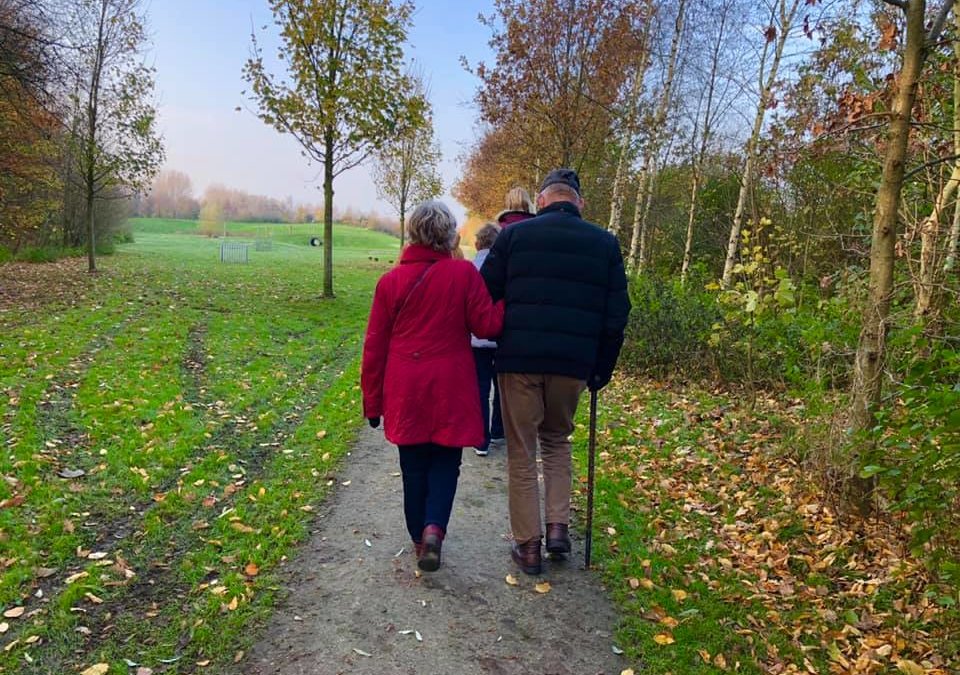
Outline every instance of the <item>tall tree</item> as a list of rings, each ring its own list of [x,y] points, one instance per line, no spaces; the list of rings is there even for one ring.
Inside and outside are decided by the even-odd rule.
[[[686,6],[686,0],[679,0],[664,77],[656,110],[650,125],[650,132],[644,152],[644,157],[638,183],[637,199],[635,205],[632,234],[627,264],[630,269],[643,271],[647,259],[648,217],[662,144],[666,132],[665,125],[672,97],[678,57],[683,37]]]
[[[702,120],[699,108],[695,114],[693,137],[694,144],[699,140],[699,145],[693,155],[691,165],[691,181],[689,207],[687,218],[687,225],[681,269],[681,284],[685,284],[691,263],[697,207],[704,165],[717,120],[717,109],[715,102],[722,50],[732,7],[732,0],[721,0],[715,14],[710,17],[715,25],[715,40],[710,51],[710,59],[706,79],[706,87],[701,98]]]
[[[607,191],[615,169],[611,149],[629,87],[629,79],[643,51],[647,0],[496,0],[494,14],[483,19],[491,29],[495,61],[491,64],[480,63],[473,70],[482,83],[476,97],[485,136],[475,149],[487,153],[487,165],[504,176],[508,185],[536,185],[548,169],[566,165],[580,172],[582,184],[591,188],[587,208],[590,217],[606,219]],[[471,173],[469,158],[457,192],[480,194],[467,183],[488,180],[485,176]]]
[[[324,297],[333,297],[333,229],[334,179],[364,161],[393,134],[423,116],[416,100],[406,95],[411,86],[404,72],[403,48],[413,8],[412,2],[384,0],[270,0],[270,7],[281,36],[277,55],[286,72],[282,77],[268,72],[259,40],[252,34],[252,55],[244,67],[244,78],[251,84],[259,118],[282,133],[288,133],[298,141],[307,157],[324,166]]]
[[[373,175],[379,196],[390,204],[399,214],[401,249],[405,241],[405,219],[407,210],[410,205],[436,197],[443,192],[443,182],[439,172],[441,153],[439,145],[434,137],[432,118],[428,105],[421,103],[424,107],[424,114],[421,120],[414,120],[400,128],[376,153]],[[425,102],[427,94],[421,77],[415,75],[410,77],[414,86],[410,94]]]
[[[944,2],[927,32],[926,25],[926,0],[884,0],[887,4],[900,8],[905,14],[906,34],[896,92],[889,114],[881,182],[876,195],[870,253],[868,300],[863,312],[859,342],[855,358],[852,392],[851,419],[855,430],[867,430],[874,425],[876,412],[881,402],[882,382],[886,352],[886,340],[893,289],[898,213],[914,107],[920,76],[930,45],[938,39],[947,20],[952,2]],[[869,509],[870,481],[856,481],[856,497],[862,509]]]
[[[758,78],[760,89],[752,128],[746,144],[742,178],[737,204],[730,230],[722,278],[722,285],[725,289],[731,284],[739,246],[743,221],[748,197],[753,189],[757,166],[759,145],[767,111],[770,107],[785,47],[801,5],[801,0],[776,0],[770,7],[769,24],[764,34],[765,42],[761,59]],[[817,0],[803,0],[808,4],[813,4]],[[768,59],[772,56],[771,60],[768,67]]]
[[[69,37],[75,118],[71,126],[73,144],[70,155],[76,162],[74,175],[82,192],[85,208],[88,267],[90,272],[96,272],[96,201],[102,198],[125,197],[148,186],[164,158],[162,142],[156,130],[156,112],[153,100],[153,70],[143,63],[142,55],[147,43],[143,4],[141,0],[71,0],[72,15],[69,21]]]

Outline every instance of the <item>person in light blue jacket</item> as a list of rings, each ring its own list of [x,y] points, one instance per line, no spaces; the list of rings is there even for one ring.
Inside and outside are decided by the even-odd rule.
[[[496,342],[471,336],[471,341],[479,386],[482,415],[485,427],[485,439],[483,445],[476,448],[475,453],[479,456],[487,456],[492,446],[503,448],[505,444],[499,393],[494,361],[497,346]],[[497,224],[487,223],[477,233],[475,238],[476,256],[473,263],[479,271],[482,266],[501,229]],[[493,409],[490,411],[490,391],[492,385],[493,391]]]

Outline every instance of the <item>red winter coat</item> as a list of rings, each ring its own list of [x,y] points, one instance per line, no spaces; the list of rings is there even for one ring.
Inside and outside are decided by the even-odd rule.
[[[478,385],[470,340],[471,332],[479,337],[494,338],[501,333],[503,322],[503,303],[493,303],[480,275],[470,261],[452,259],[449,252],[439,252],[421,245],[411,245],[403,251],[399,264],[381,278],[376,288],[363,350],[361,382],[365,418],[383,417],[386,439],[397,445],[432,443],[450,447],[480,446],[484,440]]]

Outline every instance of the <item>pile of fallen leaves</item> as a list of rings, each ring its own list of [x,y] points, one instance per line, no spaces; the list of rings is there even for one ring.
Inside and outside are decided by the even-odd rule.
[[[710,604],[742,609],[744,616],[729,621],[730,641],[740,641],[735,657],[698,648],[700,658],[716,670],[756,670],[772,673],[810,672],[877,673],[896,669],[907,674],[960,672],[957,644],[959,633],[956,590],[939,586],[919,561],[911,556],[903,533],[885,523],[840,513],[792,457],[787,439],[799,418],[789,402],[772,398],[751,409],[729,396],[667,387],[637,380],[625,380],[604,392],[604,417],[600,432],[600,485],[618,486],[601,497],[600,516],[604,518],[602,499],[616,500],[601,528],[607,541],[603,563],[609,573],[628,574],[640,557],[638,576],[616,580],[627,586],[621,599],[625,611],[637,614],[650,623],[649,636],[656,645],[638,644],[640,658],[652,649],[671,649],[677,640],[672,630],[683,621],[696,621],[701,608]],[[615,511],[638,514],[643,523],[633,538],[617,532]]]

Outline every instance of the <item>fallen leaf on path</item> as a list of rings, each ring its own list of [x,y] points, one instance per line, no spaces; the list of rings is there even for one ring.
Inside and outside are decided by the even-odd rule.
[[[505,581],[508,585],[515,586],[519,585],[519,582],[517,578],[511,574],[506,574]]]
[[[535,585],[535,592],[543,594],[549,593],[552,589],[550,582],[543,582]]]
[[[92,593],[88,592],[84,594],[84,597],[94,604],[102,604],[103,600],[99,597]]]
[[[345,487],[350,485],[352,481],[351,480],[347,480],[342,482],[341,485]]]
[[[711,655],[708,651],[700,649],[702,650],[698,650],[698,653],[702,659],[706,663],[710,663],[712,659]]]
[[[106,663],[98,663],[82,671],[81,675],[105,675],[109,669],[109,665]]]
[[[672,635],[668,634],[656,634],[653,639],[656,643],[660,645],[669,645],[675,643],[675,640]]]
[[[53,576],[58,571],[54,568],[40,567],[35,569],[35,573],[38,578],[47,578]]]
[[[228,602],[227,608],[229,611],[233,611],[237,609],[238,605],[238,597],[234,596],[229,603]]]
[[[628,581],[629,586],[633,589],[635,590],[639,588],[641,584],[640,585],[640,580],[636,578],[630,578]]]
[[[204,667],[208,666],[211,662],[211,660],[207,659],[205,660],[199,661],[195,664],[199,667]]]
[[[414,631],[414,635],[416,639],[418,642],[422,642],[423,638],[420,632],[418,631]]]
[[[97,560],[102,560],[109,555],[107,552],[94,552],[87,555],[88,559],[96,561]]]
[[[68,576],[65,580],[65,584],[69,585],[81,579],[88,577],[89,573],[85,571]]]
[[[372,544],[369,539],[364,539],[364,542],[365,546],[370,547],[372,547]]]
[[[2,634],[6,633],[9,629],[9,623],[5,622],[0,622],[0,634]]]
[[[671,592],[674,598],[678,603],[682,603],[688,596],[687,592],[681,589],[673,589]]]
[[[621,671],[620,675],[634,675],[634,670],[629,668]]]
[[[23,615],[25,611],[25,607],[21,606],[17,607],[14,607],[8,610],[4,611],[3,616],[6,618],[18,618]]]
[[[69,479],[73,479],[81,477],[86,474],[85,470],[79,469],[73,469],[66,468],[59,470],[57,475],[62,478]]]
[[[253,577],[258,575],[260,570],[258,566],[255,563],[251,562],[245,566],[244,571],[247,576]]]
[[[372,657],[372,654],[369,653],[363,650],[354,647],[352,651],[359,655],[366,657]]]
[[[241,522],[236,521],[231,523],[231,527],[237,531],[243,533],[251,533],[255,532],[255,529]]]
[[[402,473],[398,472],[393,472],[389,475],[392,477],[400,477]]]
[[[624,653],[623,650],[616,645],[613,645],[611,648],[613,653],[617,655],[621,655]]]

